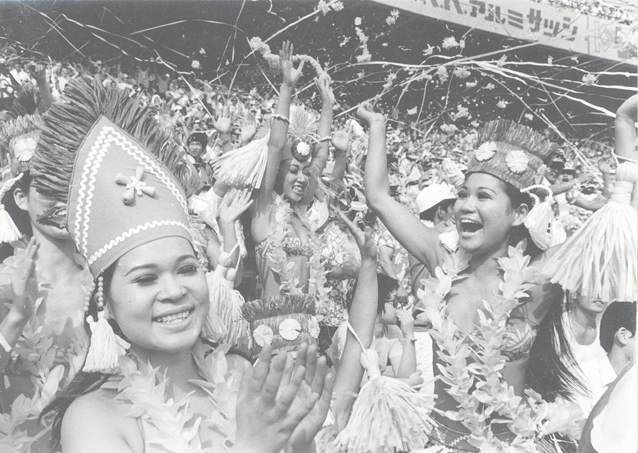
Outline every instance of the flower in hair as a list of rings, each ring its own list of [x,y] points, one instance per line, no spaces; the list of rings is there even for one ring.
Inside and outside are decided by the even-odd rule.
[[[307,157],[310,155],[311,149],[309,145],[307,143],[303,142],[299,142],[296,147],[296,153],[303,157]]]
[[[497,148],[496,143],[492,141],[489,141],[482,144],[475,152],[475,156],[477,160],[482,161],[488,160],[492,158],[496,152]]]
[[[508,153],[506,157],[506,162],[510,170],[515,173],[523,173],[527,169],[529,158],[524,151],[518,150],[513,150]]]

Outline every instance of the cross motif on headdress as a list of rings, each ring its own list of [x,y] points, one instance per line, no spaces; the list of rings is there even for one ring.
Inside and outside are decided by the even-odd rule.
[[[145,171],[141,166],[136,169],[135,175],[128,178],[121,173],[116,174],[115,182],[119,185],[126,186],[127,190],[122,196],[124,204],[129,205],[133,204],[136,196],[142,196],[145,194],[151,197],[155,196],[156,188],[147,185],[146,182],[142,181]]]

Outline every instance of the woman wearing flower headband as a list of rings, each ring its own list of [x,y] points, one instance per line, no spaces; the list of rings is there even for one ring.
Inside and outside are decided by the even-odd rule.
[[[91,332],[90,344],[82,372],[52,408],[56,413],[53,431],[64,452],[102,451],[106,452],[259,451],[276,452],[286,447],[294,451],[308,451],[326,413],[332,388],[324,359],[316,359],[316,348],[301,346],[296,361],[284,353],[272,358],[270,347],[264,348],[255,369],[238,356],[226,356],[223,349],[213,351],[204,341],[223,328],[209,309],[209,291],[199,253],[192,238],[184,187],[188,173],[176,143],[166,139],[150,113],[117,89],[104,89],[96,80],[70,81],[64,100],[51,108],[45,117],[44,132],[74,129],[71,135],[60,134],[39,145],[33,160],[34,187],[67,206],[65,224],[95,278],[94,295],[86,300],[84,307]]]
[[[420,305],[433,326],[431,330],[439,373],[436,383],[437,400],[432,415],[436,422],[429,438],[436,444],[447,446],[452,451],[481,451],[488,448],[505,448],[514,444],[526,451],[533,451],[535,438],[547,433],[547,418],[564,412],[557,410],[566,406],[558,396],[569,398],[572,391],[581,389],[579,383],[560,361],[554,349],[542,351],[547,354],[544,368],[558,380],[558,386],[543,395],[555,403],[544,402],[537,393],[528,393],[529,406],[522,402],[532,347],[537,332],[551,307],[560,305],[562,294],[560,288],[539,277],[539,268],[546,256],[538,251],[547,247],[548,241],[547,227],[551,216],[538,211],[549,207],[530,195],[557,147],[530,129],[507,121],[495,121],[487,124],[478,138],[480,145],[473,155],[464,184],[459,190],[454,210],[458,232],[460,252],[449,256],[440,245],[438,232],[424,225],[404,207],[390,197],[386,162],[384,117],[366,105],[359,107],[358,116],[369,125],[370,143],[365,173],[366,199],[390,231],[409,252],[426,265],[434,277],[428,279]]]
[[[314,120],[313,115],[301,106],[290,106],[294,87],[302,73],[304,61],[295,69],[293,65],[293,45],[287,42],[283,46],[280,56],[283,78],[276,112],[273,116],[268,147],[268,160],[260,188],[256,191],[255,202],[250,208],[252,217],[251,230],[256,246],[257,263],[262,287],[262,297],[278,296],[282,292],[307,292],[311,266],[309,262],[315,251],[311,239],[312,234],[297,211],[299,207],[306,206],[312,201],[318,181],[328,156],[328,144],[332,118],[333,101],[329,77],[323,73],[317,81],[323,104],[318,131],[320,138],[313,137],[312,131]],[[307,142],[312,139],[319,144],[313,158],[313,145]],[[288,269],[290,263],[294,263],[292,269]]]

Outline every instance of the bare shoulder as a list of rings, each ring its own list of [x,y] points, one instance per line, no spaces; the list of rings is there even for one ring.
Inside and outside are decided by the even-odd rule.
[[[117,392],[100,389],[78,397],[68,408],[62,421],[61,432],[62,450],[66,453],[84,452],[89,451],[97,453],[115,451],[125,453],[142,452],[144,448],[143,443],[143,438],[136,419],[126,416],[130,406],[124,402],[113,399]]]

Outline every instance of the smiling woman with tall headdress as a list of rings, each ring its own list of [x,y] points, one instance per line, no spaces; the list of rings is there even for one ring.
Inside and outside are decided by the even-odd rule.
[[[194,245],[184,189],[188,172],[182,154],[157,126],[152,114],[120,90],[103,88],[98,80],[69,81],[65,97],[44,116],[43,138],[33,158],[34,187],[67,206],[66,215],[59,215],[95,277],[94,291],[84,307],[91,338],[82,373],[51,408],[56,414],[54,436],[65,452],[98,451],[184,451],[194,449],[277,452],[290,442],[293,450],[310,448],[304,433],[318,431],[327,408],[331,386],[326,384],[326,366],[323,360],[317,361],[315,349],[301,348],[296,364],[283,370],[287,357],[283,354],[271,359],[271,348],[265,348],[254,371],[245,360],[226,356],[224,350],[211,351],[202,340],[221,328],[209,308],[209,292],[200,253]],[[283,378],[288,383],[280,396],[274,396]],[[311,360],[316,373],[301,373]],[[313,391],[323,395],[320,400],[310,396]]]

